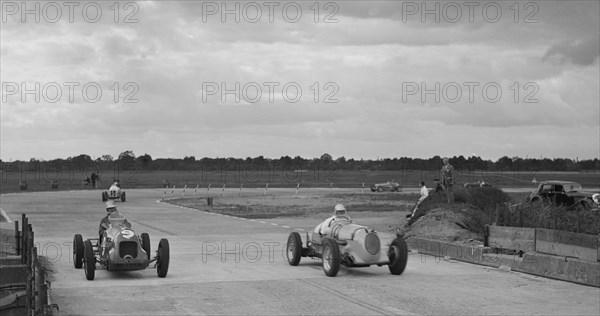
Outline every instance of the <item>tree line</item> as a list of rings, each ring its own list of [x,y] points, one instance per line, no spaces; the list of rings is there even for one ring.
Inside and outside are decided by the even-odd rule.
[[[283,156],[279,158],[267,158],[263,156],[242,158],[211,158],[205,157],[197,160],[194,156],[187,156],[183,158],[160,158],[154,159],[148,154],[136,156],[132,150],[122,152],[116,159],[109,155],[103,155],[95,159],[85,154],[64,159],[42,160],[32,158],[28,161],[5,162],[0,160],[3,171],[26,171],[34,169],[55,169],[74,168],[90,170],[106,170],[110,169],[131,170],[224,170],[232,171],[252,169],[253,170],[269,170],[277,168],[300,170],[324,170],[329,169],[346,170],[439,170],[442,165],[442,157],[436,156],[427,159],[406,157],[377,159],[357,159],[341,157],[335,158],[326,153],[317,158],[310,158]],[[495,161],[482,159],[476,156],[465,157],[461,155],[448,158],[455,169],[466,170],[501,171],[587,171],[600,170],[600,162],[598,158],[585,160],[562,158],[540,158],[502,157]]]

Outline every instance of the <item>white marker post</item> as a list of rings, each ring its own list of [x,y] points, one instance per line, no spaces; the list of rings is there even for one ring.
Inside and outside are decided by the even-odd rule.
[[[264,195],[266,196],[267,194],[268,187],[268,183],[266,183]]]
[[[241,196],[243,187],[243,183],[240,184],[240,189],[239,196]]]
[[[362,186],[361,194],[364,194],[364,183],[363,181]]]
[[[175,184],[172,189],[170,199],[174,198],[173,197],[174,191],[176,187]]]
[[[184,198],[185,193],[187,186],[187,184],[185,185],[184,186],[181,198]]]
[[[297,195],[299,190],[300,184],[299,182],[297,185],[297,187],[295,193],[295,195]]]
[[[195,189],[193,196],[194,200],[196,198],[196,194],[199,187],[199,184],[198,184]]]
[[[168,186],[165,186],[165,188],[162,198],[163,202],[165,199],[165,198],[168,188]]]

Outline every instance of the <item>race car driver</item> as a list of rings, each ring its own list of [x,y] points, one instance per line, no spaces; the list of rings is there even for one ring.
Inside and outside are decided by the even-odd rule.
[[[106,211],[107,213],[105,217],[103,217],[100,223],[99,228],[99,238],[102,239],[103,232],[107,229],[109,228],[110,223],[109,216],[114,213],[116,212],[118,213],[115,203],[111,200],[106,201]],[[124,223],[126,227],[131,228],[131,225],[125,218]]]
[[[332,224],[336,221],[343,220],[347,220],[352,221],[347,213],[345,206],[342,204],[337,204],[334,208],[334,215],[328,218],[321,223],[315,227],[314,232],[322,235],[326,235],[330,232]]]

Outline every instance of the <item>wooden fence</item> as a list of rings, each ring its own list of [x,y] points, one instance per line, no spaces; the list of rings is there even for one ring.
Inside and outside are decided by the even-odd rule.
[[[537,228],[509,227],[486,225],[485,246],[502,249],[507,249],[525,252],[535,251],[535,252],[580,259],[595,262],[600,262],[600,235],[595,235],[581,234],[563,231]]]
[[[34,233],[31,225],[26,215],[22,213],[21,230],[19,230],[19,222],[15,220],[15,235],[17,255],[21,256],[21,264],[26,265],[28,273],[25,286],[26,290],[26,300],[27,315],[51,315],[58,314],[58,305],[50,303],[49,288],[50,290],[50,283],[47,279],[47,271],[40,263],[38,259],[37,249],[34,242]]]

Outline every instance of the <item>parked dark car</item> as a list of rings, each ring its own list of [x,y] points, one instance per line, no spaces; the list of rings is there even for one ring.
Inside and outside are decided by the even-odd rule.
[[[533,192],[526,198],[526,202],[531,203],[551,203],[558,205],[565,206],[569,208],[578,208],[600,210],[600,194],[592,192],[584,191],[582,187],[579,183],[567,181],[544,181],[539,184],[538,189]]]

